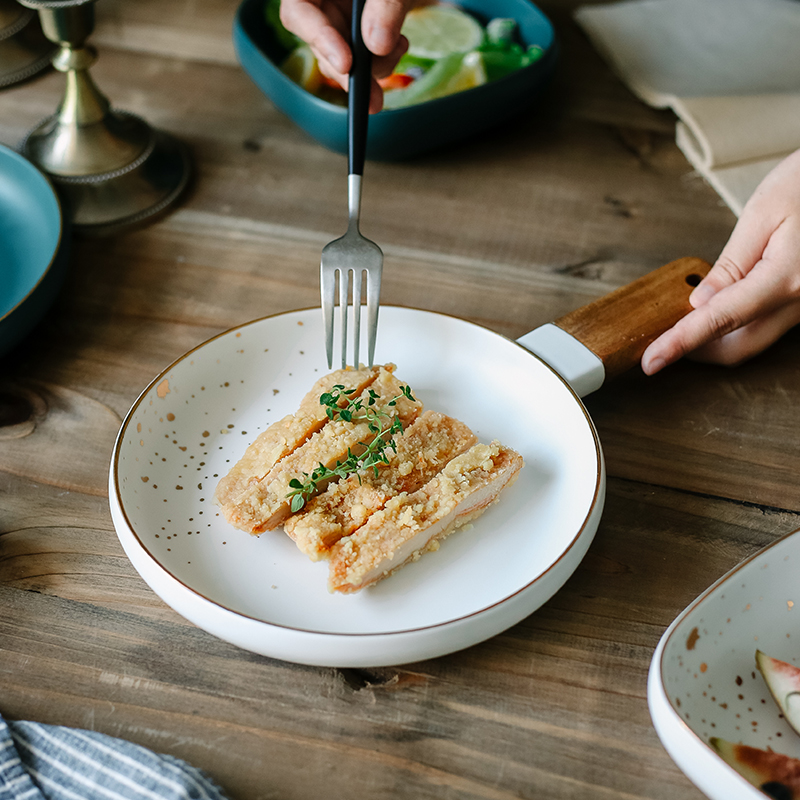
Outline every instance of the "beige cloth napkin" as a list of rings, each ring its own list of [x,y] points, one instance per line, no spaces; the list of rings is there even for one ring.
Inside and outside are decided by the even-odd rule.
[[[647,103],[658,108],[671,107],[677,115],[676,142],[694,168],[705,177],[737,216],[762,178],[785,156],[800,147],[800,0],[625,0],[611,4],[579,7],[574,16],[604,58],[631,90]]]

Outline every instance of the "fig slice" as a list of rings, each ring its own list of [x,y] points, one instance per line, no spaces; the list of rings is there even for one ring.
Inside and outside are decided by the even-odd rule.
[[[791,727],[800,735],[800,668],[792,664],[776,659],[757,649],[755,657],[757,666],[763,677],[768,688],[780,710]]]
[[[708,742],[721,758],[751,784],[775,800],[800,800],[800,760],[769,750],[764,750],[741,744],[737,744],[713,736]]]

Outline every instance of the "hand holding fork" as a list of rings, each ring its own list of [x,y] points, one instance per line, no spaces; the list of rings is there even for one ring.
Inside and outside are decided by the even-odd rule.
[[[331,242],[323,248],[320,267],[321,301],[328,365],[331,369],[333,364],[334,310],[338,274],[338,288],[342,368],[347,366],[348,303],[352,296],[354,340],[353,345],[353,367],[359,368],[362,294],[362,284],[366,277],[367,344],[368,365],[373,363],[377,329],[383,254],[379,247],[360,233],[361,183],[365,158],[371,79],[371,54],[364,44],[361,31],[361,17],[365,0],[353,0],[352,31],[353,64],[349,81],[348,108],[348,228],[345,235]]]

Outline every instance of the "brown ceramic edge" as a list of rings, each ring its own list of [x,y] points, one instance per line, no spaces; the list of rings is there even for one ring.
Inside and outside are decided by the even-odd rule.
[[[165,568],[142,541],[126,513],[117,478],[120,450],[129,422],[148,392],[163,379],[171,369],[191,355],[212,342],[237,330],[280,316],[315,310],[316,306],[268,315],[232,327],[209,338],[183,354],[164,369],[149,383],[136,399],[123,420],[113,449],[112,464],[115,492],[119,508],[129,529],[145,554],[174,581],[190,592],[215,606],[244,619],[249,619],[260,624],[300,633],[306,633],[324,637],[368,637],[393,636],[426,631],[449,626],[482,614],[505,603],[528,589],[552,571],[580,539],[598,503],[603,473],[603,459],[598,433],[584,405],[572,387],[551,365],[516,341],[483,326],[453,315],[405,306],[384,306],[384,308],[398,308],[446,317],[480,328],[486,333],[499,337],[516,346],[548,368],[564,385],[579,405],[587,423],[594,442],[598,468],[592,501],[582,524],[570,543],[556,560],[543,572],[528,583],[499,601],[469,614],[423,627],[374,633],[325,632],[269,622],[235,610],[198,592]]]

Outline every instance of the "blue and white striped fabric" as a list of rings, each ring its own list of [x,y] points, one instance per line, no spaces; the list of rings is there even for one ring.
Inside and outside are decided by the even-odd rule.
[[[225,800],[221,790],[201,771],[174,757],[155,753],[143,747],[99,733],[31,722],[8,722],[0,716],[0,800]]]

